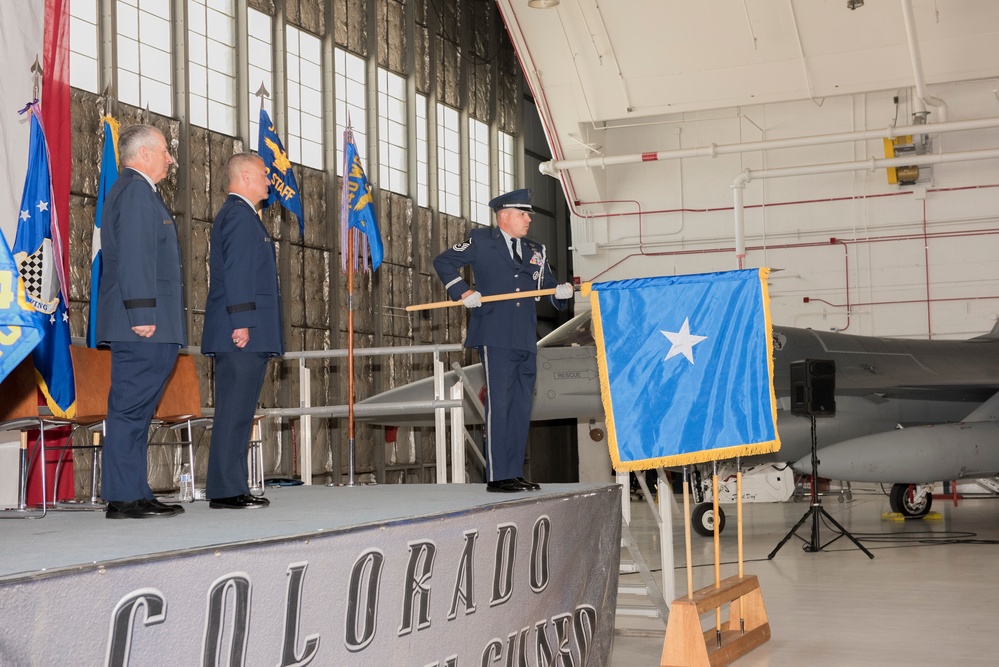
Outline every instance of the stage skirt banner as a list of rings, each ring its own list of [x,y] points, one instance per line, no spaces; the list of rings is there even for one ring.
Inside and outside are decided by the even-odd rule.
[[[780,445],[776,428],[776,400],[773,388],[773,356],[766,268],[717,273],[649,278],[584,284],[582,294],[590,298],[601,388],[611,459],[616,471],[630,471],[682,465],[778,451]]]
[[[620,488],[610,485],[489,503],[449,512],[279,538],[244,542],[81,566],[60,572],[40,572],[0,586],[0,665],[177,665],[454,667],[570,665],[598,667],[609,663],[614,628],[621,532]],[[194,515],[171,520],[163,529],[184,530],[179,522],[198,519]]]

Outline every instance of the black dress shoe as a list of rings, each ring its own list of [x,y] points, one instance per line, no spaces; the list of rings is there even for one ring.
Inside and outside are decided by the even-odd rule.
[[[529,490],[540,490],[541,486],[538,484],[521,477],[515,479],[524,487]]]
[[[529,489],[514,478],[509,479],[499,480],[487,482],[487,491],[492,492],[497,492],[512,493],[524,491]]]
[[[155,503],[147,499],[140,499],[135,501],[121,502],[108,502],[105,515],[107,519],[131,519],[154,518],[168,518],[180,514],[183,510],[179,511],[159,503]]]
[[[155,498],[148,501],[155,505],[159,507],[166,508],[174,510],[177,514],[181,514],[185,511],[182,505],[178,504],[165,504]]]
[[[247,509],[267,507],[270,504],[268,499],[263,497],[258,497],[247,494],[242,494],[238,496],[225,498],[211,499],[209,505],[211,508],[234,509]]]

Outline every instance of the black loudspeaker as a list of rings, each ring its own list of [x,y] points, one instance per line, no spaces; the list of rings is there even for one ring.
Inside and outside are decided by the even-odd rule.
[[[834,416],[836,411],[835,396],[835,362],[831,360],[806,359],[790,363],[791,412],[796,415],[807,416]]]

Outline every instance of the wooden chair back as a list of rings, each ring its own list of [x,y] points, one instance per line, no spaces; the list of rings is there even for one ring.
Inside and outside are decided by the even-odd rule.
[[[153,418],[166,423],[185,421],[202,417],[201,406],[201,397],[196,364],[193,357],[182,353],[178,357]]]
[[[37,380],[30,353],[18,366],[14,368],[0,384],[0,423],[27,418],[39,418]]]
[[[108,410],[108,398],[111,382],[111,350],[72,345],[70,350],[74,371],[74,379],[77,409],[75,422],[85,424],[100,422],[106,418]]]

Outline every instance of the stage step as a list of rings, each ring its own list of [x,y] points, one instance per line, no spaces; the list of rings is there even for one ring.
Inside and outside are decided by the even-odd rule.
[[[618,593],[624,595],[628,595],[647,596],[649,593],[648,587],[644,585],[634,585],[620,584],[618,588]]]
[[[656,607],[652,606],[628,606],[618,605],[616,611],[617,616],[652,618],[660,618],[660,615]]]

